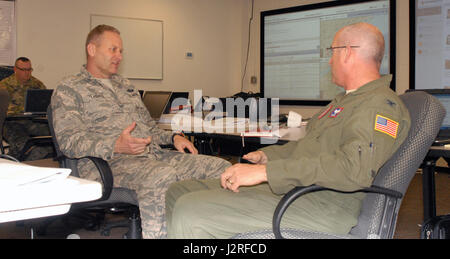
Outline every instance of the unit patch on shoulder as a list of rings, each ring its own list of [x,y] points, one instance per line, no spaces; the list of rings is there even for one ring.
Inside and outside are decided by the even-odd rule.
[[[397,136],[398,129],[399,125],[399,123],[393,120],[383,116],[379,115],[377,115],[375,121],[375,130],[386,134],[394,138],[394,140]]]
[[[342,112],[344,108],[343,107],[339,107],[333,110],[333,112],[328,116],[331,118],[335,118]]]

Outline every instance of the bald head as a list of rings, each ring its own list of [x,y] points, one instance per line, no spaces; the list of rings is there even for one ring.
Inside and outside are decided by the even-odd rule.
[[[378,69],[381,65],[384,54],[385,49],[385,45],[384,36],[376,26],[366,23],[357,23],[345,27],[338,31],[336,38],[340,45],[347,45],[360,46],[358,53],[361,58],[368,62],[373,62],[377,65]]]

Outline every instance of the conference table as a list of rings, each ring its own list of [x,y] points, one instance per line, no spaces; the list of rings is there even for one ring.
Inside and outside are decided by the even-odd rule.
[[[0,223],[58,215],[67,213],[73,203],[89,201],[99,199],[102,194],[102,187],[100,183],[75,177],[69,176],[65,179],[61,179],[52,183],[45,183],[30,185],[25,187],[3,188],[0,191],[0,195],[3,197],[0,203]]]
[[[190,125],[181,128],[176,125],[165,123],[159,123],[158,126],[162,129],[177,132],[182,132],[185,136],[193,138],[193,142],[198,150],[200,154],[212,155],[212,151],[209,145],[212,140],[220,140],[227,143],[240,143],[240,151],[236,153],[243,154],[244,151],[251,151],[245,148],[249,146],[261,147],[274,144],[281,145],[291,141],[296,141],[304,137],[306,133],[306,124],[304,124],[300,127],[292,128],[288,128],[285,124],[269,125],[269,127],[265,124],[261,127],[249,124],[247,119],[245,126],[235,125],[234,127],[224,126],[205,127]]]
[[[70,176],[71,169],[54,167],[49,167],[37,166],[13,161],[5,158],[0,158],[0,198],[0,223],[35,218],[64,214],[68,212],[72,203],[89,201],[99,199],[102,194],[102,188],[101,184],[97,182]]]

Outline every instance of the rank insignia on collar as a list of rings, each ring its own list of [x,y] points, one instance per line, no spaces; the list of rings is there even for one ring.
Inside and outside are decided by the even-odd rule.
[[[335,118],[342,112],[344,108],[343,107],[339,107],[335,109],[334,109],[330,115],[328,116],[331,118]]]
[[[387,102],[388,105],[392,106],[392,107],[396,105],[396,103],[388,99]]]

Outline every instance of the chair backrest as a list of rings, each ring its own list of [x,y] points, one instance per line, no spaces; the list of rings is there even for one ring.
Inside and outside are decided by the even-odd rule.
[[[10,99],[9,96],[8,91],[5,89],[0,89],[0,143],[1,153],[4,154],[4,150],[2,142],[3,138],[3,134],[4,122],[6,118],[9,104]]]
[[[78,169],[77,164],[78,164],[77,160],[66,157],[62,152],[57,141],[54,129],[53,122],[53,117],[51,105],[49,105],[47,109],[48,126],[51,134],[56,154],[56,158],[58,161],[60,165],[60,167],[66,168],[70,168],[72,170],[71,175],[74,176],[79,177]]]
[[[0,81],[7,77],[11,76],[14,72],[14,67],[12,66],[0,66]]]
[[[408,135],[405,141],[391,158],[380,169],[374,180],[373,185],[383,187],[397,191],[405,195],[407,189],[411,181],[421,164],[438,133],[446,112],[441,103],[434,97],[424,92],[409,92],[400,96],[409,111],[411,119],[411,127]],[[362,209],[358,220],[358,224],[351,230],[351,234],[363,238],[392,238],[394,234],[396,222],[402,199],[389,198],[382,195],[367,194],[363,202]]]

